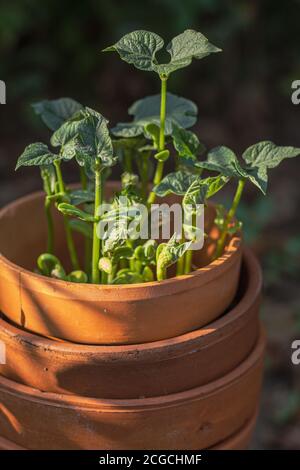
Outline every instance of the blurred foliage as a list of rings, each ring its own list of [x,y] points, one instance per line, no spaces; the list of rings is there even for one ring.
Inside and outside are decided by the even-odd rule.
[[[288,8],[285,2],[270,0],[239,0],[226,2],[219,0],[150,0],[139,1],[95,0],[78,1],[70,0],[12,0],[0,3],[0,77],[7,82],[9,104],[24,105],[18,108],[23,115],[15,117],[26,120],[30,117],[26,109],[27,103],[43,97],[55,97],[68,94],[85,102],[100,100],[108,110],[111,98],[129,104],[133,97],[137,98],[144,88],[135,81],[140,72],[132,72],[131,84],[123,80],[128,68],[115,58],[100,54],[101,48],[115,42],[121,35],[134,29],[150,29],[168,39],[188,28],[200,30],[224,50],[222,57],[208,61],[205,65],[191,67],[192,71],[179,73],[172,86],[180,93],[187,84],[191,93],[196,95],[200,80],[212,76],[219,88],[215,98],[221,98],[232,92],[237,81],[259,82],[263,79],[270,80],[269,87],[279,93],[289,93],[291,77],[300,72],[299,48],[297,43],[300,0],[290,0]],[[155,86],[150,75],[143,80],[149,80],[148,89]],[[116,120],[116,113],[112,109],[111,113]]]

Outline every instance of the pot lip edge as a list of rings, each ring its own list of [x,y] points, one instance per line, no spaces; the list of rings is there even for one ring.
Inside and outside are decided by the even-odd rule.
[[[87,412],[107,412],[111,413],[120,412],[133,412],[152,411],[181,405],[209,396],[215,395],[221,389],[227,389],[231,384],[236,382],[262,361],[264,354],[266,343],[266,334],[262,325],[260,325],[260,331],[255,345],[248,357],[235,368],[223,376],[207,384],[201,385],[192,389],[160,396],[132,399],[105,399],[68,395],[50,392],[43,392],[26,385],[19,383],[0,375],[0,395],[3,388],[5,393],[17,397],[22,400],[38,403],[44,406],[66,409],[84,410]]]
[[[118,285],[111,285],[76,283],[50,278],[31,271],[18,265],[10,260],[0,252],[0,262],[7,266],[11,270],[15,272],[20,276],[28,276],[37,282],[42,281],[50,287],[60,286],[61,288],[74,289],[74,283],[77,289],[98,292],[100,289],[104,294],[118,290],[131,292],[133,290],[144,291],[148,289],[162,290],[173,285],[181,285],[186,281],[192,281],[198,277],[207,278],[207,281],[213,271],[216,278],[222,271],[226,271],[233,263],[235,258],[239,257],[243,248],[242,240],[243,242],[242,234],[232,237],[222,256],[203,267],[195,270],[190,273],[160,281],[154,281],[142,283]],[[44,195],[43,191],[34,191],[7,204],[0,209],[0,220],[3,215],[14,207],[19,205],[27,201],[33,200]]]
[[[4,333],[13,343],[16,337],[22,346],[29,343],[29,347],[46,349],[51,353],[67,354],[76,357],[81,356],[85,357],[96,354],[100,356],[113,357],[118,356],[123,353],[123,361],[128,361],[141,360],[141,355],[147,356],[157,354],[164,348],[168,348],[169,354],[173,356],[179,347],[184,347],[202,337],[204,342],[208,340],[203,346],[207,346],[212,335],[216,336],[222,330],[229,327],[234,322],[244,316],[257,301],[260,295],[262,284],[262,275],[260,266],[255,256],[249,248],[244,248],[243,261],[246,270],[252,273],[244,294],[238,303],[231,309],[220,317],[200,328],[182,334],[175,337],[141,343],[125,344],[80,344],[65,340],[56,341],[57,339],[42,336],[28,330],[24,330],[7,320],[4,313],[2,319],[0,314],[0,329],[4,323]]]

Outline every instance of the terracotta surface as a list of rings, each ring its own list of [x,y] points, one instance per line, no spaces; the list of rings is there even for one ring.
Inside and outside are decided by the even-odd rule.
[[[241,281],[235,306],[219,319],[204,328],[172,339],[132,346],[88,346],[50,340],[31,334],[13,326],[4,320],[0,320],[0,338],[6,345],[6,365],[0,365],[0,373],[8,378],[44,391],[60,393],[73,393],[90,397],[113,398],[133,398],[155,396],[178,392],[208,383],[229,372],[247,357],[256,342],[258,331],[258,317],[262,279],[260,268],[254,256],[249,250],[245,250],[243,260]]]
[[[237,237],[231,240],[223,256],[209,265],[199,269],[190,274],[158,283],[154,282],[136,285],[109,286],[78,284],[48,278],[31,272],[35,265],[38,255],[45,250],[46,231],[42,193],[35,193],[16,201],[0,211],[0,309],[9,319],[31,331],[42,335],[55,337],[79,343],[90,344],[134,344],[170,338],[196,329],[211,322],[222,314],[231,303],[236,293],[239,278],[241,255],[241,240]],[[60,215],[54,212],[57,237],[56,243],[57,253],[65,259],[66,251]]]
[[[95,399],[73,396],[44,393],[32,388],[18,384],[5,378],[0,378],[0,435],[22,447],[33,449],[195,449],[211,447],[237,432],[250,420],[257,408],[262,379],[265,336],[261,333],[256,347],[246,360],[227,375],[209,384],[183,392],[160,397],[131,400],[115,400]]]
[[[245,450],[248,446],[255,426],[256,422],[257,415],[255,414],[238,432],[231,436],[215,446],[211,447],[206,450]],[[26,450],[25,448],[18,446],[12,442],[7,440],[0,437],[0,450]]]

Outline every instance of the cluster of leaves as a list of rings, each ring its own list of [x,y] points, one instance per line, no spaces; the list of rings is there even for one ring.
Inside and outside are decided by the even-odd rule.
[[[189,100],[167,92],[167,82],[171,73],[190,64],[193,59],[200,59],[221,50],[214,46],[199,32],[188,30],[171,40],[166,48],[171,60],[167,63],[158,63],[157,52],[163,48],[164,42],[158,35],[147,31],[136,31],[125,36],[105,51],[116,51],[122,59],[139,69],[156,72],[161,80],[161,93],[138,101],[129,108],[130,121],[118,124],[109,131],[108,122],[100,113],[69,98],[39,102],[32,107],[52,133],[49,146],[39,142],[28,146],[18,160],[16,168],[34,165],[40,167],[45,191],[45,209],[48,225],[48,251],[38,258],[38,271],[42,274],[69,281],[117,284],[125,284],[165,280],[168,276],[168,268],[177,262],[177,275],[187,274],[193,269],[191,245],[195,236],[194,219],[197,215],[198,205],[204,204],[232,180],[237,180],[238,187],[229,213],[220,205],[217,209],[216,224],[221,232],[215,257],[223,253],[227,236],[233,234],[241,228],[240,224],[234,217],[246,182],[250,182],[265,194],[267,188],[268,170],[277,166],[283,159],[298,156],[300,149],[289,147],[280,147],[269,141],[260,142],[246,149],[242,156],[242,164],[231,149],[222,146],[210,150],[205,157],[206,148],[190,129],[197,120],[197,106]],[[147,241],[133,237],[128,228],[128,220],[142,226],[146,215],[138,215],[137,208],[141,202],[147,207],[146,219],[150,214],[153,201],[172,194],[180,198],[183,210],[191,211],[191,225],[187,233],[173,234],[169,240],[159,243],[149,237]],[[54,233],[52,215],[53,205],[63,216],[67,244],[73,270],[68,276],[54,252]],[[81,188],[67,188],[63,178],[62,165],[74,159],[80,169]],[[107,201],[105,188],[111,167],[117,163],[121,165],[123,172],[119,190]],[[84,236],[85,258],[84,268],[80,264],[73,237],[74,230]],[[164,163],[171,155],[174,156],[174,171],[164,175]],[[97,231],[100,225],[109,222],[111,226],[100,237]],[[105,201],[107,210],[99,213],[99,208]]]

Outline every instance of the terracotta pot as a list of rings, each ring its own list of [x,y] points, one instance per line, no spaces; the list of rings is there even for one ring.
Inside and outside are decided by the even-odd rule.
[[[243,259],[241,281],[235,305],[223,316],[205,328],[170,339],[140,345],[110,346],[83,346],[71,343],[54,341],[31,334],[13,326],[4,320],[0,320],[0,340],[6,344],[6,365],[0,365],[0,373],[8,378],[44,391],[59,393],[75,393],[83,396],[107,398],[132,398],[156,396],[179,392],[206,384],[224,375],[233,369],[247,357],[256,342],[258,333],[258,317],[262,279],[259,265],[250,250],[245,250]]]
[[[9,380],[5,378],[0,378],[0,428],[2,437],[28,449],[195,449],[212,447],[237,432],[251,419],[257,407],[262,378],[265,337],[261,332],[257,345],[247,359],[231,372],[223,377],[209,384],[176,394],[151,398],[124,400],[116,400],[94,399],[74,396],[45,393]]]
[[[34,268],[38,255],[45,250],[46,228],[43,210],[43,193],[35,193],[6,206],[0,213],[1,230],[0,235],[0,308],[11,321],[33,332],[46,336],[55,337],[78,343],[91,344],[131,344],[155,341],[173,337],[197,329],[219,317],[230,305],[236,293],[239,278],[241,255],[241,241],[239,237],[231,239],[223,256],[210,264],[187,275],[163,281],[132,285],[109,286],[72,283],[41,276],[30,271]],[[54,214],[57,237],[57,253],[63,258],[66,252],[61,216],[55,210]]]
[[[255,426],[257,414],[255,414],[238,432],[221,442],[215,446],[211,447],[206,450],[243,450],[247,448],[249,444]],[[0,438],[0,450],[26,450],[26,449],[17,445],[6,439]]]

